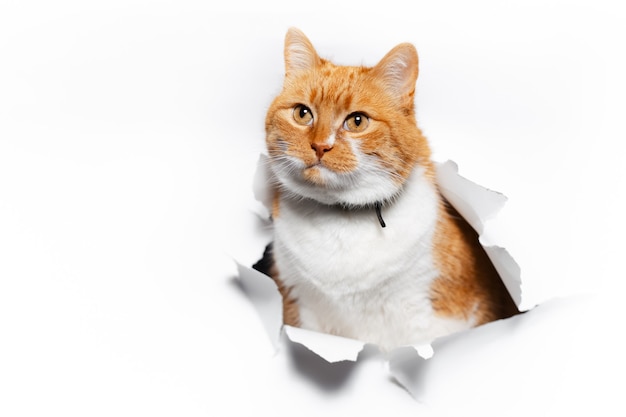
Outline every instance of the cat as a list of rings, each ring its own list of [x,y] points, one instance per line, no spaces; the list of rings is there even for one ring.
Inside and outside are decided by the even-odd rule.
[[[271,211],[274,233],[273,239],[255,268],[270,275],[276,282],[283,298],[283,320],[285,324],[373,343],[385,351],[399,346],[429,343],[441,336],[514,315],[519,311],[480,244],[476,233],[439,192],[428,142],[417,125],[414,107],[415,86],[418,73],[418,59],[415,47],[407,42],[396,46],[373,67],[336,65],[320,57],[307,37],[298,29],[292,28],[286,33],[284,49],[285,73],[282,90],[269,107],[265,121],[266,141],[273,199]]]

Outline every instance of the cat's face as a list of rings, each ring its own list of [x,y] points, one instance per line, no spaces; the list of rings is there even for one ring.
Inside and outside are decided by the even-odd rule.
[[[416,163],[429,164],[430,150],[415,123],[413,105],[415,83],[417,76],[417,57],[414,47],[408,44],[399,45],[386,55],[376,66],[371,68],[338,66],[319,58],[309,40],[298,30],[290,28],[285,41],[286,74],[283,90],[271,105],[266,118],[266,140],[272,170],[283,191],[329,204],[340,204],[348,206],[363,206],[392,199],[399,191]]]

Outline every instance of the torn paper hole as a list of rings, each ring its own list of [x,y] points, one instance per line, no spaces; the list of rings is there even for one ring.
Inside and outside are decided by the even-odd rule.
[[[238,263],[239,277],[245,292],[257,310],[271,341],[276,348],[280,348],[280,343],[296,343],[304,346],[330,363],[342,361],[357,361],[359,354],[367,343],[356,340],[294,327],[282,325],[282,299],[277,287],[272,278],[252,268]],[[505,196],[497,192],[489,190],[459,175],[456,162],[437,163],[437,179],[442,194],[478,233],[479,237],[483,232],[485,223],[496,216],[507,200]],[[480,241],[516,304],[520,305],[522,296],[521,289],[521,272],[519,266],[505,248],[496,245],[486,246]],[[415,366],[416,361],[429,359],[437,351],[430,345],[399,347],[386,355],[391,373],[401,385],[409,379],[408,374]],[[254,194],[256,199],[264,205],[268,217],[271,205],[271,193],[268,186],[270,178],[266,155],[260,155],[254,182]]]
[[[437,179],[440,191],[443,195],[475,230],[479,236],[479,240],[517,306],[521,305],[521,272],[519,266],[505,248],[498,246],[486,246],[480,238],[484,230],[484,226],[487,221],[494,218],[508,200],[503,194],[487,189],[459,175],[457,164],[452,161],[448,161],[437,165]]]

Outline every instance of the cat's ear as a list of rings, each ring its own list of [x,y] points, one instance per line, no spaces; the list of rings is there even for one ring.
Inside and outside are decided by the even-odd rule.
[[[320,63],[320,59],[315,50],[312,44],[301,30],[294,28],[290,28],[287,33],[285,39],[284,56],[285,54],[285,69],[287,77],[298,72],[310,70]]]
[[[387,89],[397,97],[403,101],[413,98],[418,74],[418,56],[415,48],[412,44],[404,43],[397,46],[385,55],[382,59],[374,68],[374,72],[375,76],[380,78],[386,85]]]

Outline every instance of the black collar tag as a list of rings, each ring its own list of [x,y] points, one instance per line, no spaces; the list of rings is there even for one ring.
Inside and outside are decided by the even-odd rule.
[[[386,225],[382,217],[381,210],[381,204],[380,202],[376,202],[375,205],[375,209],[377,217],[380,223],[381,227],[385,228],[386,226]]]

